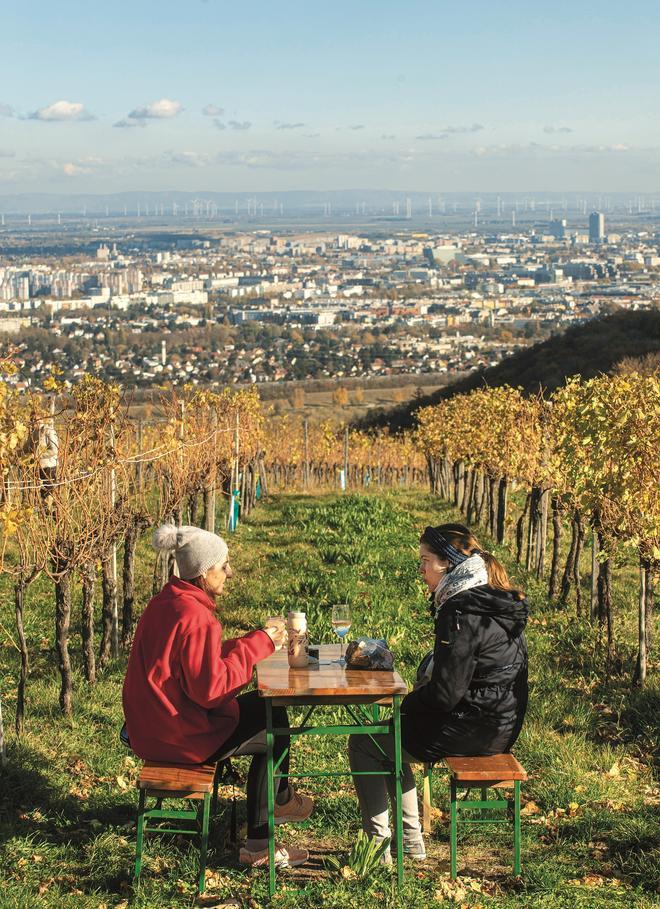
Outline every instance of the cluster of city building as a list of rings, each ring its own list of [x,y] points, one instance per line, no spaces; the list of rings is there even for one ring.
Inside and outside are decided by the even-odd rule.
[[[93,257],[78,254],[54,261],[33,256],[23,261],[0,261],[0,332],[12,334],[25,366],[17,380],[38,386],[56,362],[71,382],[89,370],[135,385],[190,382],[259,382],[309,378],[463,371],[493,364],[516,348],[615,305],[633,308],[654,307],[660,298],[660,237],[642,229],[606,233],[604,215],[593,212],[586,232],[569,228],[565,220],[550,220],[540,228],[491,236],[470,232],[448,235],[402,231],[394,235],[309,233],[290,235],[263,230],[200,239],[193,233],[160,241],[161,248],[131,246],[131,237],[97,245]]]

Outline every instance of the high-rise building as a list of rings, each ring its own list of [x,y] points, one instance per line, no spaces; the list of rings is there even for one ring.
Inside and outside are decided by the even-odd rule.
[[[594,211],[589,215],[589,243],[602,243],[605,236],[605,221],[604,214],[600,212]]]
[[[555,219],[550,221],[549,226],[549,233],[556,239],[565,239],[567,234],[567,223],[566,219]]]

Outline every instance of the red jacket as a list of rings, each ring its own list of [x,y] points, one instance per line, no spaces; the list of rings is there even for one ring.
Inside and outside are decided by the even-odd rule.
[[[272,653],[275,645],[264,631],[255,631],[223,643],[221,625],[216,615],[214,601],[196,586],[174,576],[148,604],[138,623],[123,686],[123,707],[132,750],[142,759],[190,763],[201,763],[211,756],[234,731],[239,721],[239,707],[235,696],[251,681],[255,664]]]

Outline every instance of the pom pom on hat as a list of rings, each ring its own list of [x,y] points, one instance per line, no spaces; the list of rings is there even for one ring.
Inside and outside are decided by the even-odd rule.
[[[171,551],[176,549],[177,545],[177,529],[175,525],[171,524],[164,524],[155,530],[152,537],[152,542],[153,548],[159,551]]]
[[[176,526],[172,524],[164,524],[153,533],[152,544],[157,551],[174,551],[180,577],[186,581],[200,576],[214,565],[224,563],[228,555],[227,543],[219,536],[194,526]]]

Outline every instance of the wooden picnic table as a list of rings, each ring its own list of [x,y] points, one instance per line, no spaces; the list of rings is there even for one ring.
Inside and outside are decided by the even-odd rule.
[[[381,774],[394,777],[396,797],[394,814],[397,857],[397,878],[399,885],[403,882],[403,854],[401,800],[402,770],[400,712],[401,698],[407,694],[408,686],[397,672],[348,669],[339,662],[341,646],[333,645],[319,645],[319,662],[302,668],[289,668],[286,650],[277,651],[257,665],[257,690],[266,700],[267,727],[266,732],[268,769],[267,773],[269,842],[269,890],[271,897],[275,892],[274,831],[275,781],[282,777],[277,772],[282,758],[275,764],[273,749],[275,735],[290,735],[293,739],[305,735],[344,735],[359,734],[376,735],[394,732],[395,757],[393,771],[385,770]],[[273,728],[272,706],[309,707],[301,723],[288,729]],[[348,721],[344,723],[314,724],[310,722],[316,709],[325,706],[342,706]],[[350,776],[350,771],[289,773],[296,778],[314,778]],[[392,721],[380,719],[380,707],[392,707]]]

